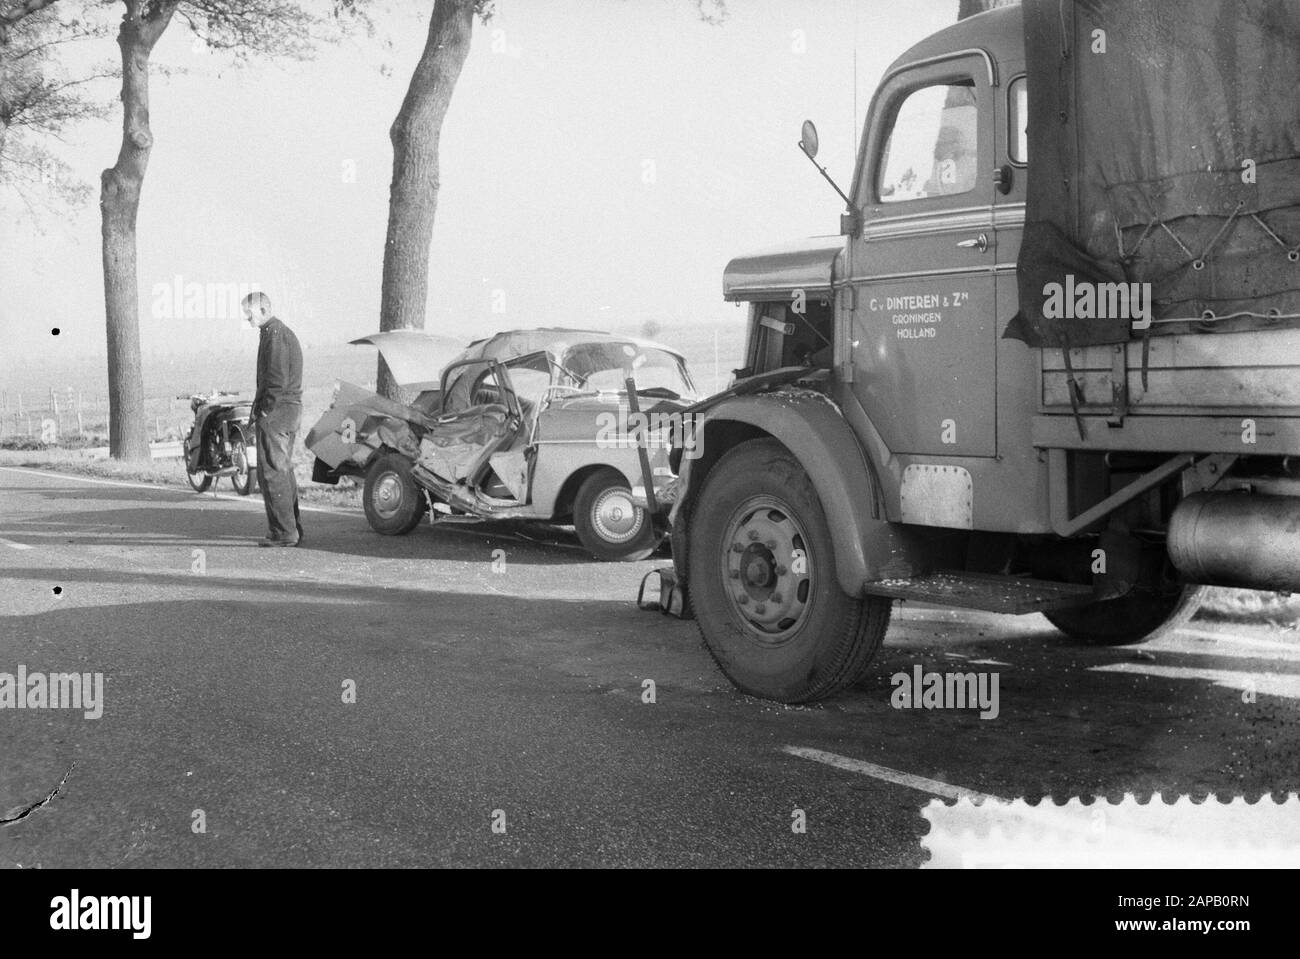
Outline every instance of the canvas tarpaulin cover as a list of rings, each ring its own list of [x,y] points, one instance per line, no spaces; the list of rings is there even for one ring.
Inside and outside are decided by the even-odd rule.
[[[1018,266],[1020,311],[1004,334],[1036,346],[1079,346],[1122,342],[1139,335],[1129,317],[1049,316],[1061,303],[1049,303],[1045,289],[1050,283],[1150,283],[1153,305],[1149,334],[1220,332],[1300,326],[1300,0],[1024,0],[1027,67],[1029,167],[1026,226]]]

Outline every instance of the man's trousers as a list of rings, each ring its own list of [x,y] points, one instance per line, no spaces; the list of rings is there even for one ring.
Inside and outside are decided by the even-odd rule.
[[[278,404],[271,412],[260,417],[256,424],[258,455],[258,474],[271,538],[282,540],[296,540],[302,534],[296,483],[292,460],[294,444],[301,419],[301,405],[296,403]]]

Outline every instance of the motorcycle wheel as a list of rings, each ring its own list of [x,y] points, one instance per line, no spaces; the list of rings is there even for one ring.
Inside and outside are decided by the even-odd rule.
[[[232,459],[237,471],[231,475],[232,486],[237,494],[241,496],[247,496],[257,488],[256,468],[249,468],[247,451],[250,445],[238,432],[232,444]]]
[[[192,488],[199,493],[205,492],[212,484],[212,476],[202,471],[196,472],[187,472],[187,478]]]

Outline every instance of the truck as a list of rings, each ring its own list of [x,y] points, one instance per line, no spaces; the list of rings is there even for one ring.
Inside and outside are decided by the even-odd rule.
[[[724,674],[744,693],[792,704],[825,698],[862,678],[888,627],[894,602],[910,601],[1012,614],[1040,613],[1074,642],[1107,645],[1140,644],[1186,623],[1206,586],[1300,591],[1300,115],[1300,5],[1286,0],[1215,3],[1028,0],[963,20],[914,45],[887,69],[869,107],[848,192],[819,167],[846,203],[838,233],[737,257],[724,270],[723,297],[748,307],[746,355],[731,388],[687,411],[694,453],[681,459],[671,520],[676,596]],[[816,165],[817,128],[805,122],[799,146]]]

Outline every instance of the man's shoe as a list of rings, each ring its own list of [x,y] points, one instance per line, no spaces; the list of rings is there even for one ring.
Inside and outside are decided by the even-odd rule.
[[[297,546],[299,541],[297,539],[291,540],[280,539],[273,537],[267,537],[258,541],[258,546],[263,547],[292,547]]]

